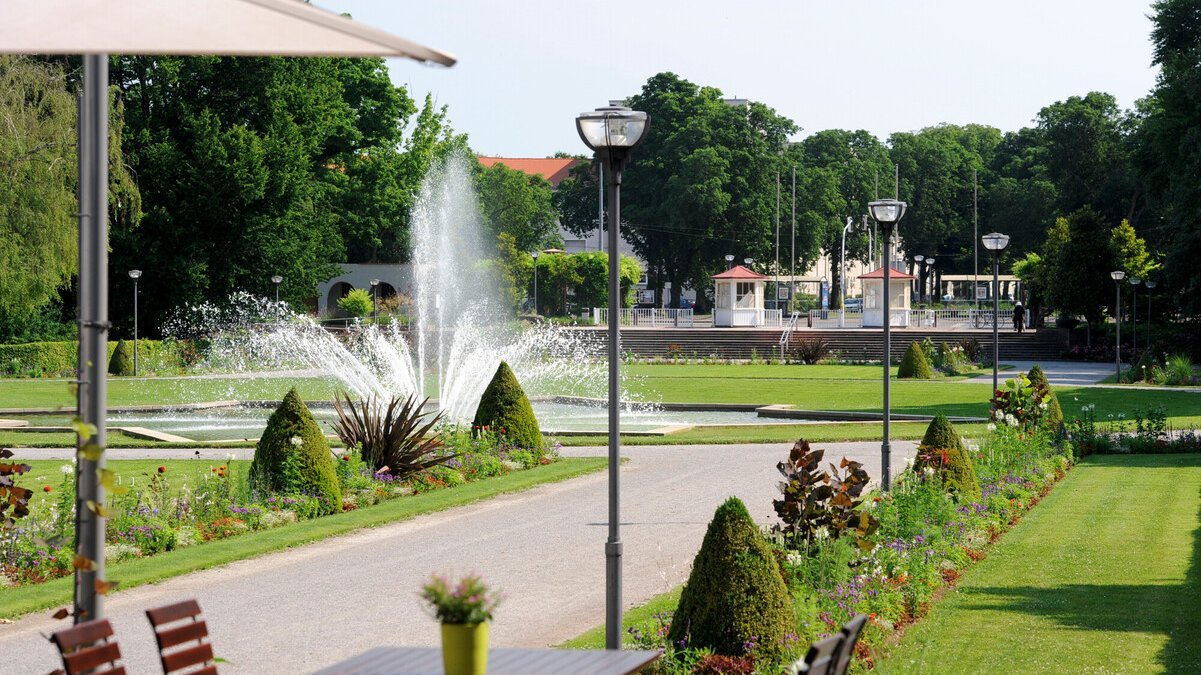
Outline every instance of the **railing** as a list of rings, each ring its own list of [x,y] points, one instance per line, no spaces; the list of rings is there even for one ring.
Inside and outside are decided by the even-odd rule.
[[[947,309],[933,310],[918,309],[914,310],[891,310],[893,327],[964,329],[991,329],[993,324],[993,313],[991,309]],[[815,309],[808,311],[807,324],[809,328],[863,328],[864,313],[860,312]],[[1000,310],[996,318],[1001,326],[1012,325],[1013,310]],[[875,318],[879,323],[880,315],[877,309]]]
[[[693,327],[693,309],[641,308],[624,309],[620,310],[619,325],[626,326],[649,327]],[[609,308],[592,308],[592,318],[594,325],[608,325]]]
[[[797,312],[793,312],[785,329],[783,330],[779,339],[779,345],[781,353],[786,349],[792,333],[795,329],[799,319],[802,315]]]

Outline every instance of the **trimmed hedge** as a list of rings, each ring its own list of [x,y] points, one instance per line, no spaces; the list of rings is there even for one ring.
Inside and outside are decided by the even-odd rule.
[[[70,377],[76,374],[78,343],[74,341],[55,341],[14,344],[0,344],[0,373],[11,376],[36,377]],[[188,341],[138,339],[138,345],[140,374],[181,371],[197,359],[197,346]],[[106,361],[110,360],[119,343],[111,340],[107,348]]]
[[[959,433],[944,415],[940,413],[931,422],[918,448],[914,467],[919,472],[928,467],[938,472],[946,487],[959,495],[963,501],[977,500],[981,494],[978,478],[972,461],[963,445]]]
[[[753,639],[769,658],[777,657],[786,634],[794,630],[794,617],[791,598],[772,551],[741,501],[732,496],[717,509],[710,523],[673,617],[668,636],[671,643],[680,644],[682,640],[692,649],[708,648],[719,654],[742,657],[745,643]]]
[[[506,362],[502,361],[488,386],[483,393],[473,421],[473,427],[489,426],[498,436],[503,434],[508,442],[519,447],[529,449],[542,449],[544,441],[537,420],[529,401],[513,372]]]
[[[911,379],[932,379],[934,375],[933,367],[919,343],[912,342],[906,352],[898,368],[898,378]]]
[[[291,388],[269,420],[256,447],[250,470],[250,480],[254,488],[287,495],[310,495],[322,498],[321,515],[341,511],[341,490],[328,440],[295,388]]]

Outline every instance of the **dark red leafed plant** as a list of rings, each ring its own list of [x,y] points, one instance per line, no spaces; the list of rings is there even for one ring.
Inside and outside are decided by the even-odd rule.
[[[454,458],[454,454],[441,455],[437,453],[444,447],[440,435],[434,428],[441,419],[441,413],[422,412],[427,399],[419,400],[414,394],[404,399],[395,397],[385,406],[373,396],[357,403],[351,400],[347,393],[343,392],[335,400],[335,407],[339,418],[333,426],[335,432],[347,447],[358,447],[363,461],[377,473],[387,473],[399,478],[414,474],[437,465],[443,464]]]
[[[17,477],[31,470],[31,466],[27,464],[3,461],[14,456],[10,449],[0,449],[0,529],[9,529],[15,525],[15,521],[28,515],[28,501],[33,493],[30,489],[21,487],[16,484]]]

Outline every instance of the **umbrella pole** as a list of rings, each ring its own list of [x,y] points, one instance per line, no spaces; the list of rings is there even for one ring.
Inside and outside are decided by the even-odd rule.
[[[76,553],[92,563],[77,567],[75,579],[75,623],[103,617],[103,592],[97,588],[104,575],[105,519],[96,507],[105,504],[104,490],[98,472],[105,467],[103,456],[96,451],[105,448],[106,380],[108,317],[107,267],[108,101],[108,55],[84,55],[84,81],[79,120],[79,270],[78,285],[79,307],[78,415],[85,428],[95,428],[91,434],[80,433],[78,440],[76,523]]]

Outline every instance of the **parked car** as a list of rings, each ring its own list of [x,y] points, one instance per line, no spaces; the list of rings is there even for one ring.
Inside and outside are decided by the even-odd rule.
[[[863,302],[862,298],[846,298],[844,304],[844,310],[850,312],[861,312],[863,309]]]

